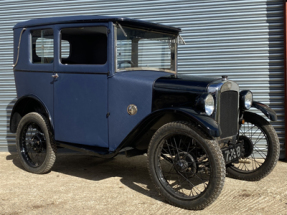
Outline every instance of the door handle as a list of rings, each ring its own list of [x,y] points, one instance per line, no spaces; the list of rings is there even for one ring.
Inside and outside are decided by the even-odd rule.
[[[52,78],[57,79],[59,76],[57,73],[53,75],[52,74]]]

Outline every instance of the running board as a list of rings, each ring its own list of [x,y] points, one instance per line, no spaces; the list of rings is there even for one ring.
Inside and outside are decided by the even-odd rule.
[[[118,154],[119,153],[115,152],[112,153],[108,151],[108,148],[104,148],[100,147],[90,146],[86,145],[69,143],[56,141],[56,145],[60,147],[67,148],[72,150],[81,152],[87,155],[90,155],[102,158],[112,158]]]

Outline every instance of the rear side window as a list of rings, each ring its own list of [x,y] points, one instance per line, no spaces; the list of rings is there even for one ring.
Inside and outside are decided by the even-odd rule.
[[[70,55],[70,44],[69,42],[65,40],[61,40],[61,58],[63,59],[67,59]]]
[[[52,63],[54,58],[54,43],[53,30],[51,29],[45,29],[43,30],[35,30],[31,32],[32,36],[32,63],[43,64]]]
[[[107,27],[97,26],[95,27],[88,27],[66,28],[61,29],[61,54],[60,52],[61,59],[61,63],[66,65],[81,64],[96,64],[94,65],[105,64],[107,61]]]

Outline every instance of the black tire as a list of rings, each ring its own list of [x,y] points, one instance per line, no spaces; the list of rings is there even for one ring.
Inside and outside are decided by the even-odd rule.
[[[16,139],[16,145],[19,157],[24,169],[30,172],[40,174],[46,173],[50,171],[54,164],[56,159],[56,147],[53,136],[51,132],[48,120],[40,114],[35,112],[27,114],[21,119],[17,128]]]
[[[244,143],[245,153],[246,153],[245,157],[240,159],[239,163],[233,163],[227,167],[227,174],[231,177],[237,179],[249,181],[257,181],[267,176],[274,168],[279,158],[280,150],[280,145],[278,137],[272,125],[266,120],[262,117],[254,113],[249,112],[245,112],[244,115],[245,124],[242,125],[239,132],[240,138],[249,144]]]
[[[211,140],[202,132],[196,127],[190,124],[182,122],[172,122],[164,125],[158,129],[151,139],[148,150],[148,167],[151,178],[156,188],[159,192],[170,204],[183,208],[197,210],[203,209],[215,201],[221,192],[224,184],[225,176],[225,163],[217,141]],[[165,169],[170,171],[165,173]]]

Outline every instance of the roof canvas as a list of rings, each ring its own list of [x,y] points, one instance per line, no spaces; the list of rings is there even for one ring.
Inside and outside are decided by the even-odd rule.
[[[124,25],[129,25],[138,26],[142,28],[149,29],[154,29],[176,33],[180,33],[181,29],[161,24],[140,20],[132,19],[123,17],[105,16],[87,15],[83,15],[85,16],[73,16],[57,17],[45,18],[33,19],[26,21],[18,23],[14,26],[14,29],[18,28],[22,28],[38,26],[47,25],[59,24],[72,23],[84,23],[105,22],[110,21],[114,22],[118,22]]]

